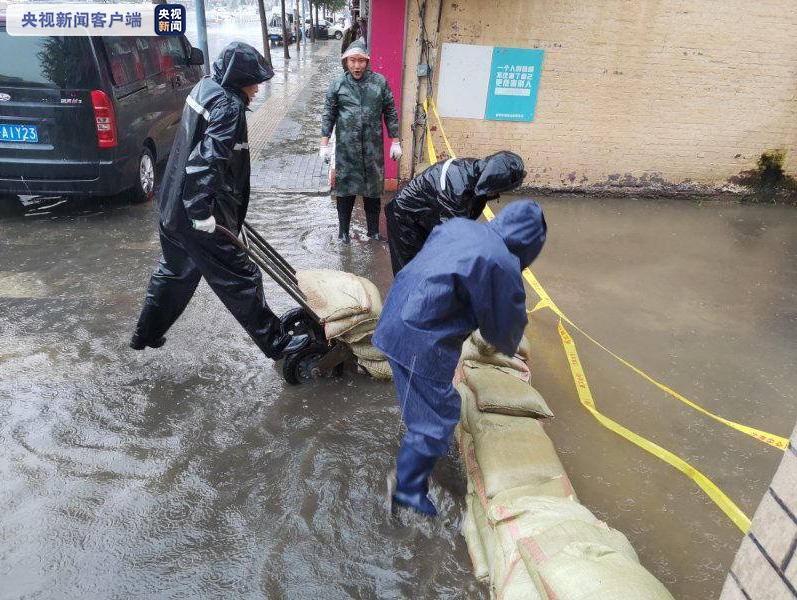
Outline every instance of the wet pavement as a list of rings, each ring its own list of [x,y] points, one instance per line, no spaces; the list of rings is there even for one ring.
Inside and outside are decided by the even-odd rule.
[[[465,544],[458,532],[462,506],[458,477],[445,477],[458,496],[438,490],[437,495],[449,517],[440,524],[419,529],[395,528],[384,517],[383,489],[401,429],[391,386],[356,375],[307,387],[288,387],[271,361],[265,359],[204,283],[161,349],[137,353],[125,347],[158,253],[152,207],[109,203],[96,208],[65,203],[46,214],[0,219],[0,316],[0,506],[0,598],[226,597],[263,598],[479,597],[482,593],[470,574]],[[384,290],[389,282],[389,264],[383,244],[357,241],[348,249],[337,246],[334,210],[328,198],[260,195],[252,201],[251,221],[295,266],[339,268],[371,276]],[[294,306],[287,296],[272,284],[266,294],[277,312]]]
[[[604,345],[669,386],[721,416],[787,437],[797,419],[794,391],[797,384],[797,212],[793,207],[736,203],[556,196],[542,199],[549,228],[548,242],[533,271],[565,314]],[[535,312],[530,328],[533,350],[532,380],[557,415],[547,428],[582,502],[629,537],[645,565],[666,584],[676,598],[716,599],[742,536],[739,531],[688,478],[605,429],[580,406],[552,313]],[[649,384],[571,329],[598,408],[611,418],[680,455],[712,479],[751,517],[780,461],[781,452],[695,412]]]
[[[19,212],[0,210],[0,504],[0,598],[222,598],[482,598],[487,591],[473,579],[460,527],[464,487],[454,459],[443,460],[433,492],[447,519],[418,528],[396,528],[384,516],[382,493],[401,429],[391,386],[354,374],[304,387],[287,387],[274,364],[265,359],[204,283],[160,350],[133,352],[126,345],[158,254],[154,207],[109,199],[51,202]],[[551,234],[534,271],[563,310],[596,338],[677,390],[723,416],[783,435],[790,432],[797,415],[792,391],[797,383],[797,212],[794,208],[730,203],[552,196],[541,199]],[[551,314],[535,313],[531,327],[534,382],[558,416],[547,426],[582,502],[632,540],[643,562],[680,599],[716,598],[741,536],[738,531],[685,477],[602,428],[579,406]],[[606,414],[682,455],[719,484],[750,515],[780,460],[778,452],[693,412],[644,382],[579,336],[575,337],[597,403]],[[337,245],[335,208],[328,195],[285,192],[265,179],[254,194],[248,219],[297,267],[335,267],[369,277],[385,292],[391,279],[386,245],[365,240],[361,205],[356,208],[352,247]],[[281,145],[263,133],[263,150],[282,148],[284,158],[309,157],[317,140],[318,93],[332,73],[332,59],[308,55],[267,86],[254,108],[271,109],[277,97],[295,98],[299,90],[316,90],[275,117],[262,131],[280,133]],[[277,313],[295,306],[284,292],[269,282],[266,295]]]
[[[269,597],[485,597],[485,590],[473,580],[461,535],[462,483],[453,460],[447,460],[434,495],[448,516],[444,523],[418,530],[392,527],[383,516],[381,494],[400,430],[391,386],[356,375],[299,388],[287,386],[204,284],[160,350],[135,353],[125,346],[158,254],[153,208],[108,201],[100,205],[75,202],[0,220],[0,373],[0,506],[1,598],[42,597]],[[793,399],[797,284],[797,212],[787,207],[552,196],[542,199],[550,229],[549,243],[534,270],[567,315],[607,345],[675,388],[724,416],[786,435],[797,415]],[[680,598],[715,598],[741,536],[737,530],[687,479],[598,426],[579,406],[550,314],[537,314],[530,328],[534,350],[533,380],[558,416],[547,426],[583,503],[630,537],[642,560]],[[598,404],[609,416],[686,457],[715,481],[751,515],[779,460],[778,452],[692,412],[638,379],[577,336],[580,353]],[[335,267],[371,277],[384,292],[391,282],[385,245],[356,239],[350,248],[337,245],[334,209],[328,197],[260,192],[252,202],[251,221],[298,267]],[[293,307],[286,295],[270,283],[267,296],[277,312]],[[354,232],[363,235],[359,206]]]

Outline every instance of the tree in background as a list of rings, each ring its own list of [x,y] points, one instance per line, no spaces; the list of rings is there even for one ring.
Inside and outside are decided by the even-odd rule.
[[[283,43],[284,56],[285,60],[290,59],[289,48],[289,31],[287,22],[285,0],[280,0],[281,8],[282,27]]]
[[[260,18],[263,43],[263,54],[270,66],[272,63],[272,59],[270,49],[270,41],[269,37],[267,17],[264,4],[264,0],[258,0],[258,5]]]
[[[327,12],[333,14],[342,10],[346,7],[346,0],[315,0],[314,3],[316,6],[316,16],[317,18],[318,6],[322,7],[324,15],[324,18],[327,18]]]
[[[300,19],[300,11],[299,0],[295,0],[295,10],[294,23],[296,31],[296,36],[297,52],[299,52],[301,48],[301,42],[303,33],[302,30],[302,23]]]

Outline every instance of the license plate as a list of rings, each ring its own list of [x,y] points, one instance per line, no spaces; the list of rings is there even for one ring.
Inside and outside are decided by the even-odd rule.
[[[0,123],[0,142],[39,143],[38,126],[27,125],[6,124]]]

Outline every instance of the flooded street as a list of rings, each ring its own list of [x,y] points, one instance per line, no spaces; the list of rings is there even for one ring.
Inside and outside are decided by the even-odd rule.
[[[73,208],[44,216],[7,219],[0,222],[4,271],[0,274],[0,372],[0,475],[2,479],[0,527],[0,597],[246,597],[412,597],[480,597],[459,531],[463,490],[437,493],[448,519],[424,530],[393,528],[383,513],[384,483],[400,433],[392,386],[355,375],[307,387],[288,387],[270,361],[264,358],[204,283],[161,349],[136,353],[126,346],[158,250],[151,207],[118,205],[83,214]],[[251,209],[252,221],[295,266],[342,268],[371,276],[384,289],[388,282],[389,266],[384,245],[358,242],[341,252],[334,241],[334,209],[328,197],[258,197]],[[267,296],[277,312],[294,306],[282,291],[270,284]],[[448,476],[453,487],[463,485],[456,477]]]
[[[288,387],[204,284],[160,350],[133,352],[125,346],[158,254],[153,207],[109,202],[98,208],[69,202],[44,213],[0,220],[2,326],[0,336],[0,472],[3,478],[0,557],[1,597],[226,597],[441,598],[485,597],[486,591],[474,581],[460,532],[463,485],[452,460],[444,461],[434,494],[448,518],[424,530],[394,528],[383,515],[382,492],[400,430],[391,386],[354,375],[305,387]],[[723,416],[785,434],[797,415],[791,393],[795,383],[795,237],[797,214],[784,207],[636,200],[554,197],[542,199],[552,235],[536,271],[549,292],[570,317],[616,351]],[[731,523],[684,477],[600,427],[578,404],[550,314],[540,313],[530,326],[535,349],[534,381],[558,416],[548,427],[582,502],[630,537],[646,566],[666,583],[677,598],[715,598],[741,536]],[[777,452],[677,404],[577,337],[582,359],[599,406],[612,417],[684,456],[716,481],[747,513],[752,513],[779,459]],[[384,292],[390,281],[386,247],[357,239],[350,249],[336,245],[334,208],[327,196],[257,195],[250,219],[295,266],[345,269],[372,278]],[[286,294],[270,283],[267,297],[277,312],[293,307]],[[363,234],[359,206],[354,231]]]
[[[401,431],[392,385],[354,374],[301,387],[288,386],[204,282],[160,350],[133,351],[127,345],[159,252],[154,205],[132,205],[117,199],[79,199],[39,204],[18,212],[5,205],[0,214],[0,557],[0,600],[28,598],[488,598],[488,590],[474,579],[461,529],[465,483],[453,454],[439,464],[431,495],[446,518],[420,527],[397,527],[384,514],[384,489]],[[657,379],[723,417],[786,436],[797,418],[797,211],[792,207],[729,202],[551,195],[540,198],[549,228],[548,243],[533,270],[562,310],[595,338]],[[739,530],[686,477],[600,426],[580,405],[550,310],[532,316],[533,381],[557,416],[546,426],[583,504],[630,538],[643,563],[680,600],[716,599],[741,538]],[[263,90],[254,108],[270,109],[276,98],[292,98],[282,117],[260,129],[279,132],[252,156],[259,163],[248,219],[296,268],[338,268],[371,278],[385,295],[392,280],[386,243],[367,241],[361,202],[356,206],[351,247],[338,245],[335,207],[329,195],[270,186],[272,172],[316,154],[322,92],[338,67],[335,51],[296,58],[285,68],[280,47],[272,49],[277,75]],[[752,515],[781,457],[779,452],[703,416],[672,399],[572,331],[598,407],[613,419],[675,452],[713,479],[748,515]],[[296,306],[285,292],[266,279],[266,298],[277,314]],[[212,55],[237,33],[228,27],[210,38]],[[257,44],[259,28],[241,27],[243,38]],[[538,300],[528,289],[529,309]]]

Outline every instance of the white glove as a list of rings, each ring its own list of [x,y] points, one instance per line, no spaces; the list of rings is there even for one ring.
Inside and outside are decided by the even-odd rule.
[[[399,141],[395,141],[391,143],[390,152],[390,158],[395,161],[399,160],[402,155],[402,151],[401,146]]]
[[[208,219],[202,220],[192,220],[193,225],[194,229],[205,232],[211,235],[215,230],[216,226],[216,222],[215,218],[211,215]]]
[[[331,150],[330,145],[321,145],[319,151],[319,157],[325,162],[329,162],[331,155]]]

